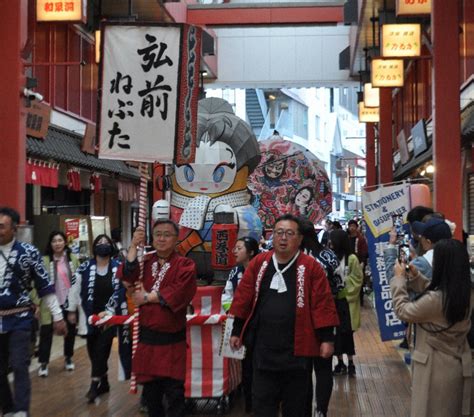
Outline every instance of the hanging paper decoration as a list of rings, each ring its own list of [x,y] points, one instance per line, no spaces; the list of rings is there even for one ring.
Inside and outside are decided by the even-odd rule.
[[[235,264],[235,258],[232,251],[237,240],[238,225],[234,224],[214,224],[212,227],[212,248],[211,265],[213,269],[222,270],[230,270]]]
[[[264,227],[268,229],[272,229],[276,219],[284,214],[289,213],[305,217],[315,224],[332,211],[332,196],[330,182],[321,162],[313,154],[303,147],[280,137],[270,139],[259,142],[262,158],[260,164],[250,176],[248,186],[252,194],[252,204],[257,210]]]
[[[67,188],[72,191],[81,191],[80,175],[79,170],[75,169],[77,168],[73,168],[67,171]]]
[[[99,174],[97,173],[92,173],[90,177],[90,188],[91,192],[96,193],[100,193],[101,189],[101,179]]]
[[[46,162],[44,161],[28,160],[26,166],[25,175],[25,179],[26,183],[35,185],[39,185],[43,187],[58,188],[58,177],[59,165],[57,164]]]
[[[211,274],[211,229],[214,222],[214,213],[219,206],[226,205],[235,215],[236,223],[238,223],[238,237],[250,236],[259,240],[261,234],[262,226],[256,211],[250,204],[250,196],[247,191],[248,174],[254,170],[260,159],[260,153],[255,135],[249,125],[234,114],[232,106],[224,100],[216,98],[210,98],[199,101],[197,145],[195,163],[175,165],[172,177],[171,218],[180,224],[180,242],[178,250],[196,261],[199,275]]]

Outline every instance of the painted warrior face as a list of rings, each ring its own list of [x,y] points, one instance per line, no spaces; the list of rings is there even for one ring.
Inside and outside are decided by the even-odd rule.
[[[211,146],[208,141],[200,144],[196,151],[195,163],[183,165],[175,168],[176,181],[182,189],[191,192],[202,194],[211,194],[223,192],[231,187],[234,182],[236,175],[236,159],[235,154],[230,146],[220,141],[216,141]]]

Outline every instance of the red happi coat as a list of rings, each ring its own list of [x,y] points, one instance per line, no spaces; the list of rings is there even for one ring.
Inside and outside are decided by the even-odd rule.
[[[166,306],[156,303],[146,304],[140,307],[139,324],[155,331],[174,333],[186,328],[186,310],[196,292],[196,269],[194,261],[174,253],[169,259],[170,266],[163,278],[159,289],[159,293],[166,303]],[[150,345],[139,343],[132,364],[132,369],[136,376],[138,383],[143,383],[158,377],[168,377],[180,380],[185,380],[186,362],[186,340],[168,345]],[[147,292],[151,292],[157,273],[161,270],[156,253],[152,253],[145,256],[143,285]],[[139,276],[139,266],[129,276],[124,276],[122,267],[118,273],[119,278],[132,283],[138,280]]]
[[[339,321],[327,278],[322,266],[312,257],[301,253],[296,261],[296,306],[294,356],[304,356],[308,357],[319,356],[320,350],[320,342],[315,334],[315,329],[339,325]],[[273,250],[261,254],[254,258],[247,267],[235,294],[230,310],[230,314],[245,320],[245,324],[240,337],[243,338],[248,324],[254,313],[260,290],[262,279],[269,264],[272,260]]]

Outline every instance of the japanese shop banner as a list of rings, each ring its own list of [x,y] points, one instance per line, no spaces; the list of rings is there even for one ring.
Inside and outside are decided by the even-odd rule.
[[[148,162],[172,163],[174,159],[184,163],[193,162],[195,147],[200,56],[201,30],[189,25],[143,26],[105,24],[102,35],[102,62],[103,68],[99,157],[107,159],[113,159]]]
[[[405,335],[405,327],[393,311],[392,297],[383,255],[383,250],[389,239],[389,233],[392,227],[392,215],[402,215],[405,223],[410,204],[410,191],[408,183],[386,187],[381,187],[371,192],[363,191],[362,195],[364,219],[367,225],[366,234],[369,250],[369,263],[372,276],[375,304],[382,341],[398,339]]]

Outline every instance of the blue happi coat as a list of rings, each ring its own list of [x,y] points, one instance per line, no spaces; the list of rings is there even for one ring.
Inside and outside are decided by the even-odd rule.
[[[6,310],[19,307],[33,305],[30,296],[33,285],[40,297],[56,292],[53,284],[43,262],[42,256],[36,247],[27,243],[15,241],[8,258],[4,276],[0,276],[0,310]],[[31,331],[33,316],[33,309],[24,312],[12,315],[0,316],[0,333],[4,333],[16,330],[22,330]]]

